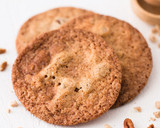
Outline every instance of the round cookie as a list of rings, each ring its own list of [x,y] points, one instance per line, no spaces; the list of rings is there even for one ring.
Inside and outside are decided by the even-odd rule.
[[[42,13],[35,16],[34,16],[25,22],[20,29],[18,34],[17,36],[16,43],[16,47],[18,54],[29,44],[30,44],[31,40],[33,39],[40,34],[42,34],[42,33],[57,29],[70,20],[81,15],[87,14],[91,14],[93,12],[77,8],[69,7],[62,7],[60,8],[56,8]]]
[[[74,19],[63,26],[69,28],[74,28],[83,29],[97,34],[102,36],[107,43],[113,48],[119,59],[122,67],[122,85],[120,94],[113,108],[116,107],[120,106],[134,99],[140,92],[143,89],[147,82],[151,72],[152,68],[152,57],[150,49],[141,33],[129,24],[125,22],[109,16],[105,16],[96,14],[92,14],[90,15],[84,16]]]
[[[20,53],[15,62],[13,66],[12,73],[12,77],[13,87],[17,96],[26,109],[39,118],[49,123],[60,125],[75,125],[75,124],[87,122],[98,117],[109,110],[110,108],[115,102],[119,94],[121,86],[121,67],[117,57],[112,48],[110,48],[102,38],[92,33],[79,30],[73,30],[69,29],[63,30],[62,29],[48,32],[38,37],[27,47]]]

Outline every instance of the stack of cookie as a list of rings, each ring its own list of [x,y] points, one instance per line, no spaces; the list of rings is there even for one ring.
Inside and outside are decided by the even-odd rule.
[[[63,7],[50,10],[30,18],[21,28],[18,34],[16,44],[18,54],[19,54],[13,66],[12,75],[13,86],[17,96],[26,109],[39,118],[49,123],[60,125],[75,125],[75,124],[87,122],[98,117],[112,108],[118,107],[134,99],[140,92],[143,89],[147,82],[152,69],[152,57],[150,49],[141,33],[129,24],[125,22],[109,16],[105,16],[89,11],[81,9],[69,7]]]

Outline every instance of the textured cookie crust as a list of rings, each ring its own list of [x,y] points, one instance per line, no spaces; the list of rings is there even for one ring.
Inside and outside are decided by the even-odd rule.
[[[92,14],[87,16],[82,16],[71,21],[67,24],[63,26],[69,28],[75,28],[87,30],[102,36],[109,45],[113,48],[119,59],[122,67],[122,85],[120,94],[118,99],[113,107],[117,107],[126,103],[130,101],[136,97],[144,87],[146,84],[150,75],[152,68],[152,57],[150,49],[141,33],[129,24],[125,22],[109,16],[105,16],[93,14],[92,16]]]
[[[102,38],[89,32],[85,32],[81,30],[68,30],[57,30],[46,33],[35,39],[32,44],[22,51],[16,60],[13,66],[12,75],[12,80],[14,89],[17,96],[22,103],[26,109],[39,118],[49,123],[60,125],[74,125],[79,123],[83,123],[96,118],[101,115],[109,109],[115,102],[119,94],[121,85],[121,67],[117,57],[112,48],[110,48]]]
[[[40,34],[42,34],[42,33],[57,29],[62,25],[69,21],[70,20],[81,15],[87,14],[91,14],[92,12],[85,10],[77,8],[69,7],[63,7],[59,8],[56,8],[42,13],[35,16],[34,16],[25,22],[20,29],[18,34],[17,36],[16,43],[16,47],[18,54],[29,44],[30,44],[31,40],[33,39]]]

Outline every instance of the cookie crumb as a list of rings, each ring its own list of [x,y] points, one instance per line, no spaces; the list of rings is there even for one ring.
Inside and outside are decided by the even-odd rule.
[[[2,63],[0,67],[0,71],[4,71],[5,70],[7,66],[7,62],[6,61]]]
[[[152,34],[149,36],[149,40],[154,43],[158,40],[156,38],[155,35]]]
[[[124,120],[124,128],[134,128],[134,125],[131,119],[127,118]]]
[[[154,27],[152,30],[152,34],[153,32],[154,34],[159,32],[160,31],[156,28],[158,27]]]
[[[154,112],[153,115],[157,118],[159,118],[160,116],[160,111],[156,112]]]
[[[138,111],[136,112],[141,112],[142,111],[141,107],[134,107],[134,110]]]
[[[112,128],[110,125],[106,124],[103,126],[106,128]]]
[[[152,117],[149,119],[152,121],[156,121],[156,119]]]
[[[6,111],[9,113],[12,111],[9,109]]]
[[[4,49],[0,48],[0,54],[2,54],[6,52],[6,49]]]
[[[17,107],[18,105],[19,104],[15,101],[12,101],[11,103],[11,107]]]
[[[148,128],[154,128],[154,125],[152,124],[147,127]]]
[[[155,103],[155,107],[158,109],[160,109],[160,101],[156,101]],[[160,45],[159,43],[159,47],[160,49]]]
[[[160,25],[157,24],[157,26],[156,24],[152,30],[152,33],[158,33],[160,30]]]

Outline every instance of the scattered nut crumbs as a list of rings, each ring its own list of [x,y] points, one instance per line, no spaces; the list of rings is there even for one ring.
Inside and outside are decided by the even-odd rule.
[[[136,112],[141,112],[142,111],[141,107],[134,107],[134,110],[138,111]]]
[[[155,107],[158,109],[160,109],[160,101],[156,101],[155,103]]]
[[[0,67],[0,71],[4,71],[5,70],[7,66],[7,62],[6,61],[2,63]]]
[[[152,30],[152,33],[158,33],[160,30],[160,25],[157,24],[157,26],[156,24]]]
[[[160,111],[156,112],[154,112],[153,115],[157,118],[159,118],[160,116]]]
[[[124,128],[134,128],[134,125],[131,119],[127,118],[124,120]]]
[[[12,101],[11,103],[11,107],[17,107],[18,105],[19,104],[15,101]]]
[[[103,126],[106,128],[112,128],[110,125],[106,124]]]
[[[150,41],[154,43],[155,42],[158,40],[156,39],[155,35],[151,34],[149,37]]]
[[[154,125],[152,124],[147,127],[148,128],[154,128]]]
[[[156,119],[152,117],[151,116],[150,120],[155,121],[156,121]]]
[[[6,111],[9,113],[12,111],[9,109]]]
[[[155,25],[153,29],[152,28],[151,33],[149,37],[149,40],[154,43],[157,42],[157,38],[156,38],[155,34],[158,34],[160,37],[160,24],[156,24],[158,25]],[[158,45],[158,48],[160,48],[160,42]]]
[[[6,52],[6,49],[4,49],[0,48],[0,54],[2,54]]]

